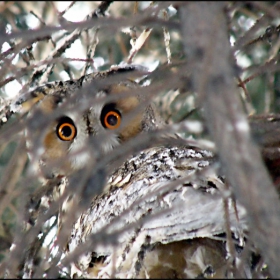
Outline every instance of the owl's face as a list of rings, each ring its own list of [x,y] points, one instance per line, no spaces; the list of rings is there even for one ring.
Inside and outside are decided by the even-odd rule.
[[[26,132],[27,142],[27,146],[31,159],[34,154],[36,148],[39,152],[36,161],[40,161],[40,169],[44,169],[44,174],[66,174],[75,170],[83,167],[91,160],[109,152],[122,143],[135,136],[144,130],[147,130],[155,125],[153,111],[151,107],[139,107],[141,98],[135,95],[133,95],[123,98],[118,98],[123,93],[128,93],[138,86],[133,82],[128,81],[116,84],[98,92],[90,104],[81,110],[79,106],[83,103],[82,97],[80,101],[66,103],[68,96],[65,97],[65,91],[60,90],[49,95],[44,95],[32,94],[37,97],[35,106],[30,111],[29,118],[37,118],[31,113],[35,108],[44,114],[55,116],[38,132],[34,133],[33,128],[28,128]],[[33,144],[36,136],[38,136],[39,141],[36,146]],[[116,97],[114,101],[108,101],[108,96]]]

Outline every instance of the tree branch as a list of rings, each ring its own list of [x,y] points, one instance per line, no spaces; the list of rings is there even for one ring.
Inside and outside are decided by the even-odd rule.
[[[232,61],[232,54],[229,42],[226,18],[223,10],[225,2],[189,2],[180,8],[180,15],[182,22],[182,35],[184,46],[189,62],[193,64],[192,80],[194,88],[198,93],[204,108],[208,127],[212,136],[216,143],[222,166],[237,198],[246,208],[248,212],[248,221],[250,225],[250,233],[254,243],[260,250],[269,266],[272,276],[276,277],[280,275],[279,261],[280,251],[279,235],[280,229],[280,207],[277,193],[262,163],[259,150],[252,140],[247,119],[242,106],[234,80],[234,76]]]

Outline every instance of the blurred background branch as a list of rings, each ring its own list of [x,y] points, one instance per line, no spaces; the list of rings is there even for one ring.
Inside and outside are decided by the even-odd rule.
[[[37,175],[30,173],[31,162],[27,157],[22,134],[27,125],[26,116],[19,114],[20,100],[33,89],[48,82],[74,80],[86,75],[106,70],[115,65],[135,64],[145,66],[150,74],[138,82],[145,86],[143,93],[151,97],[168,128],[186,139],[213,140],[216,145],[216,150],[224,166],[224,170],[234,188],[236,196],[248,210],[253,239],[263,254],[273,276],[279,276],[280,272],[277,264],[280,253],[278,242],[279,214],[280,156],[279,149],[280,74],[278,62],[279,58],[280,4],[274,1],[256,1],[211,3],[171,2],[117,2],[113,1],[73,2],[16,2],[0,2],[0,125],[0,276],[4,278],[7,267],[15,267],[14,277],[22,277],[17,273],[26,253],[25,243],[16,250],[17,254],[11,255],[10,247],[15,240],[32,240],[28,235],[37,236],[40,232],[45,237],[37,244],[55,265],[60,262],[52,256],[49,246],[52,241],[44,240],[57,222],[49,219],[57,210],[54,206],[32,231],[24,231],[23,222],[27,204],[31,203],[35,210],[40,196],[36,191],[42,184]],[[60,186],[62,182],[55,181],[41,192],[48,193],[52,187]],[[45,275],[46,269],[42,266],[37,277]],[[37,255],[40,250],[36,248],[30,255]],[[158,138],[157,134],[151,135],[151,139]],[[257,150],[258,144],[261,148],[261,153]],[[252,128],[247,131],[247,123]]]

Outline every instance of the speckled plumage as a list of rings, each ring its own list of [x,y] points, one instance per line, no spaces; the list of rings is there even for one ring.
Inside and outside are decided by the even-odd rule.
[[[212,157],[210,152],[192,147],[175,147],[171,148],[159,147],[144,151],[127,161],[111,175],[107,187],[108,191],[94,199],[90,207],[77,221],[72,232],[72,238],[68,245],[70,252],[74,250],[80,242],[89,242],[94,249],[96,261],[102,259],[105,265],[93,261],[92,252],[83,256],[74,264],[72,273],[82,277],[110,277],[113,263],[112,256],[114,249],[116,255],[115,266],[115,277],[126,278],[144,277],[151,278],[170,276],[184,278],[193,277],[205,274],[210,266],[213,275],[224,277],[220,270],[226,271],[226,255],[225,242],[213,241],[211,248],[211,239],[225,231],[225,223],[223,199],[217,185],[224,183],[213,172],[209,167]],[[247,227],[245,218],[246,214],[245,209],[238,205],[238,219],[232,203],[229,210],[231,229],[242,243],[242,233]],[[124,233],[117,234],[117,245],[93,245],[94,234],[98,234],[104,226],[107,226],[106,233],[114,234],[124,228],[129,227]],[[170,256],[170,260],[166,255],[161,253],[165,245],[170,249],[169,254],[186,256],[186,260],[175,268],[170,267],[175,257]],[[186,263],[191,261],[195,263],[189,269]],[[209,262],[209,256],[212,252],[214,259]],[[161,254],[166,258],[161,261]],[[217,262],[217,258],[224,261]],[[156,267],[158,272],[154,272]]]

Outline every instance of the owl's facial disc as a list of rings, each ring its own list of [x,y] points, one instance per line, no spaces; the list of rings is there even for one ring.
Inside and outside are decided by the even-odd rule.
[[[83,112],[74,109],[80,104],[68,103],[69,107],[65,106],[61,108],[64,99],[59,99],[61,92],[57,92],[58,98],[55,94],[43,97],[39,102],[37,106],[43,113],[50,114],[57,109],[56,113],[64,113],[58,118],[54,119],[50,122],[48,127],[43,127],[42,144],[42,153],[35,158],[35,160],[40,160],[41,168],[44,169],[46,174],[59,174],[61,175],[70,173],[74,170],[80,169],[87,165],[90,160],[97,160],[98,158],[111,151],[122,143],[134,137],[143,130],[143,121],[146,115],[144,110],[139,110],[134,114],[140,101],[139,97],[133,96],[122,98],[121,96],[114,102],[102,104],[102,101],[92,102],[87,110]],[[119,85],[105,92],[101,91],[99,97],[105,97],[112,94],[121,94],[131,88]],[[29,137],[32,138],[32,131],[29,131]]]
[[[122,115],[114,103],[110,103],[103,106],[101,110],[93,109],[93,111],[89,110],[84,116],[87,116],[88,121],[81,121],[80,117],[74,113],[69,113],[55,120],[45,136],[44,141],[44,149],[45,151],[42,157],[42,162],[45,167],[47,173],[51,173],[47,168],[55,172],[53,173],[66,174],[72,170],[80,169],[86,165],[90,159],[94,157],[92,148],[88,145],[88,137],[91,135],[99,135],[104,130],[115,130],[121,125],[122,119]],[[114,135],[113,136],[107,137],[102,141],[102,151],[96,151],[96,155],[109,151],[119,144],[118,136]]]
[[[69,151],[74,142],[77,137],[79,132],[75,123],[73,119],[67,116],[63,116],[55,120],[49,124],[51,125],[46,129],[46,133],[43,139],[43,143],[44,151],[41,158],[42,166],[44,173],[49,174],[54,173],[65,174],[72,170],[72,161],[70,156],[69,158]]]

